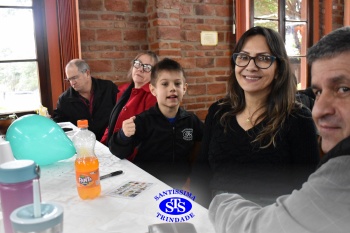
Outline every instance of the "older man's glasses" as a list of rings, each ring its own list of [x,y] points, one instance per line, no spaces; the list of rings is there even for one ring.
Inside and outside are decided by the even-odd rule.
[[[137,60],[134,60],[133,63],[133,67],[137,69],[141,68],[142,66],[142,70],[145,72],[151,72],[152,68],[152,66],[148,64],[142,64],[141,61]]]
[[[273,63],[276,59],[276,57],[267,55],[257,55],[256,57],[252,57],[246,54],[242,53],[234,53],[232,56],[233,61],[235,64],[236,65],[240,67],[246,67],[252,59],[258,68],[265,69],[269,68]]]
[[[78,80],[80,76],[79,75],[75,75],[77,76],[74,76],[70,78],[65,78],[64,80],[67,82],[73,82],[77,80],[77,78]]]
[[[69,78],[65,78],[64,80],[68,82],[73,82],[79,79],[82,73],[83,74],[87,72],[87,70],[85,69],[81,71],[78,72],[80,73],[74,76]]]

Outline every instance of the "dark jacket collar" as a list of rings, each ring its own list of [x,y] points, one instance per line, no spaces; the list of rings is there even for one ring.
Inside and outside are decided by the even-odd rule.
[[[190,116],[190,113],[186,111],[181,107],[180,106],[175,117],[177,119],[182,119],[182,118]],[[151,114],[162,115],[165,117],[161,112],[159,108],[159,106],[157,102],[156,104],[153,108],[152,106],[149,111]]]
[[[318,166],[318,168],[329,160],[336,157],[343,156],[350,156],[350,136],[340,142],[332,149],[326,154],[323,157],[320,162]]]

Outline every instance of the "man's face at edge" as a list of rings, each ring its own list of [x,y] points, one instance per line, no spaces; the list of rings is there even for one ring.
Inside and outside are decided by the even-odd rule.
[[[317,60],[312,64],[311,70],[312,82],[311,86],[316,96],[315,103],[312,111],[312,115],[320,135],[322,137],[321,148],[326,153],[338,144],[342,140],[350,136],[350,52],[342,53],[332,58],[325,58]]]

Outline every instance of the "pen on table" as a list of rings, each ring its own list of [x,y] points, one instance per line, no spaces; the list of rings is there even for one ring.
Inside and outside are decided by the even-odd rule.
[[[121,170],[117,171],[101,176],[100,175],[100,180],[115,176],[122,174],[124,172]]]

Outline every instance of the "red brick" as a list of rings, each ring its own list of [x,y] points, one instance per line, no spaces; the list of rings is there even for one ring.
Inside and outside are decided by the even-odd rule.
[[[180,57],[181,55],[181,51],[177,50],[160,50],[158,54],[159,56],[164,57],[169,57],[173,59],[176,57]]]
[[[225,82],[228,81],[229,77],[230,79],[230,74],[228,74],[224,76],[219,76],[215,78],[215,81],[223,82],[221,81]]]
[[[159,30],[157,32],[157,37],[158,39],[169,40],[179,40],[181,39],[180,34],[180,29],[177,27],[159,27]]]
[[[215,25],[207,24],[200,24],[196,25],[196,30],[203,31],[214,31],[215,29]]]
[[[110,58],[114,59],[123,58],[126,56],[122,53],[117,51],[115,52],[105,52],[101,53],[101,56],[99,57],[104,58]]]
[[[170,19],[157,19],[159,20],[154,20],[152,24],[154,26],[180,26],[180,22],[178,20]]]
[[[147,39],[147,32],[148,31],[139,29],[137,30],[131,30],[124,32],[124,40],[127,41],[143,41],[146,37]]]
[[[197,57],[196,62],[197,67],[203,68],[207,68],[214,67],[214,58],[198,58]]]
[[[223,5],[219,6],[215,6],[215,8],[216,16],[221,17],[230,17],[231,13],[229,12],[232,11],[232,7],[231,9],[230,7]]]
[[[218,83],[220,84],[208,84],[207,89],[208,89],[207,94],[218,94],[225,93],[226,91],[226,84],[222,84]]]
[[[170,43],[169,43],[171,48],[176,49],[182,48],[181,47],[180,41],[179,43],[174,42],[176,43],[172,42]]]
[[[215,81],[213,77],[210,77],[202,75],[201,77],[197,77],[196,79],[196,83],[211,83]]]
[[[95,30],[82,29],[80,30],[81,42],[85,42],[94,41],[95,39]]]
[[[156,2],[156,6],[157,8],[168,9],[180,9],[180,3],[179,1],[169,0],[157,0]]]
[[[140,1],[135,0],[133,1],[132,2],[132,12],[144,13],[146,12],[147,0],[138,0]]]
[[[92,71],[92,73],[97,72],[111,72],[112,70],[112,61],[110,60],[96,60],[92,61],[87,61],[89,64]]]
[[[79,15],[80,21],[87,20],[96,20],[98,19],[98,15],[95,14],[83,13],[81,11]]]
[[[216,58],[216,67],[225,67],[229,68],[230,66],[230,59],[226,57],[222,58],[218,57],[220,58]]]
[[[211,70],[207,72],[209,76],[210,75],[217,75],[215,76],[220,75],[222,76],[227,74],[227,70],[226,69],[224,70]]]
[[[121,41],[122,39],[122,34],[120,30],[96,30],[97,40],[102,41]]]
[[[84,52],[82,57],[84,58],[82,59],[98,59],[100,58],[100,54],[96,52]],[[86,51],[85,48],[84,50]]]
[[[214,16],[215,14],[215,9],[210,5],[205,4],[207,5],[202,4],[204,5],[198,5],[194,6],[194,10],[196,15],[197,15]]]
[[[79,0],[79,10],[94,11],[103,11],[103,0]]]
[[[183,15],[191,15],[192,11],[192,7],[187,5],[182,4],[180,10],[180,14]]]
[[[125,77],[126,75],[129,70],[131,66],[131,60],[127,59],[123,59],[125,60],[120,60],[114,61],[115,72],[116,71],[121,71],[125,72]]]
[[[196,70],[195,71],[189,70],[185,70],[188,77],[192,78],[201,77],[205,75],[205,71],[204,71],[200,70],[202,71]]]
[[[111,45],[92,45],[88,46],[88,49],[91,51],[113,51],[113,48],[115,48]]]
[[[127,12],[130,12],[131,8],[129,1],[115,0],[104,0],[105,4],[104,4],[107,11]]]
[[[110,14],[101,14],[100,17],[102,20],[108,20],[119,21],[123,21],[125,20],[125,16],[124,15],[116,14],[112,14],[108,13]]]
[[[129,17],[128,21],[133,22],[145,22],[147,21],[147,17],[144,15],[136,15],[138,16],[133,16]]]
[[[187,93],[192,96],[193,95],[201,95],[206,93],[206,85],[188,85],[188,88]]]
[[[184,69],[195,68],[195,59],[193,58],[182,58],[180,62],[180,63]]]
[[[91,20],[89,21],[83,21],[81,24],[82,28],[100,28],[98,29],[105,28],[113,28],[114,24],[114,22],[110,21],[104,21],[98,20],[100,21]]]
[[[200,41],[200,32],[198,31],[196,32],[192,31],[188,31],[186,32],[185,33],[185,40],[188,41],[194,42],[196,41]]]
[[[127,24],[125,22],[121,21],[118,21],[114,23],[114,28],[120,28],[118,29],[123,28],[127,28]]]
[[[207,0],[205,1],[208,5],[209,4],[224,5],[225,1],[226,0]],[[228,1],[231,2],[231,1],[232,0]]]

